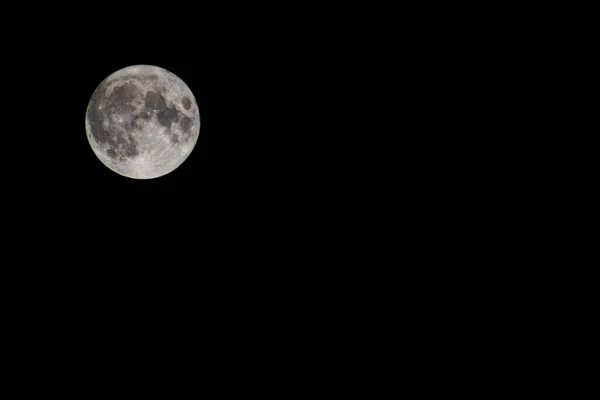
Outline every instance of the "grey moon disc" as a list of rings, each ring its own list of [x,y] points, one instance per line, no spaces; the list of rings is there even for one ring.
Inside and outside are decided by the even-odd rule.
[[[88,140],[94,152],[103,164],[113,171],[126,177],[137,179],[152,179],[168,174],[180,166],[189,156],[198,140],[200,128],[200,114],[196,100],[190,89],[181,79],[171,72],[157,66],[143,65],[134,65],[116,71],[99,84],[89,102],[86,112],[86,129]]]

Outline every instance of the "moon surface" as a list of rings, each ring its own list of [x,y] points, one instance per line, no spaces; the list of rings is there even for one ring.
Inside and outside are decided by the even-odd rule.
[[[179,167],[191,153],[198,139],[200,128],[200,114],[196,100],[188,86],[178,77],[171,72],[157,66],[143,65],[135,65],[118,70],[107,77],[95,90],[89,102],[86,114],[86,129],[88,140],[96,156],[111,170],[126,177],[137,179],[151,179],[165,175]]]

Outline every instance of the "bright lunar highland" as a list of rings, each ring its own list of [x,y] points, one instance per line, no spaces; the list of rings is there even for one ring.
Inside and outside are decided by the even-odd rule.
[[[169,71],[159,67],[146,65],[136,65],[127,67],[113,73],[100,83],[91,97],[86,113],[86,129],[89,142],[96,156],[111,170],[126,177],[137,179],[151,179],[165,175],[179,167],[191,153],[198,139],[200,128],[200,116],[198,106],[194,96],[188,86],[178,77]]]

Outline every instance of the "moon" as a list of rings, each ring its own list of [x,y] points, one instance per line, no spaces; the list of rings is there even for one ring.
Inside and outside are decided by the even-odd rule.
[[[86,129],[88,140],[94,152],[100,161],[111,170],[123,176],[135,179],[152,179],[168,174],[177,168],[188,158],[198,140],[200,128],[200,114],[196,100],[189,87],[176,75],[160,67],[148,65],[134,65],[119,70],[113,73],[100,83],[92,95],[86,111]]]

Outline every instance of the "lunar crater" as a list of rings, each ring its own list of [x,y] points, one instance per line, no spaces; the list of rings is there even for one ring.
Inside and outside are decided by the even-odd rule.
[[[146,93],[145,100],[145,105],[148,109],[153,110],[161,110],[166,107],[166,103],[164,97],[155,91],[151,90]]]
[[[180,119],[180,115],[174,108],[170,107],[167,107],[162,109],[157,113],[157,117],[159,124],[167,128],[170,128],[172,123],[179,117]]]

